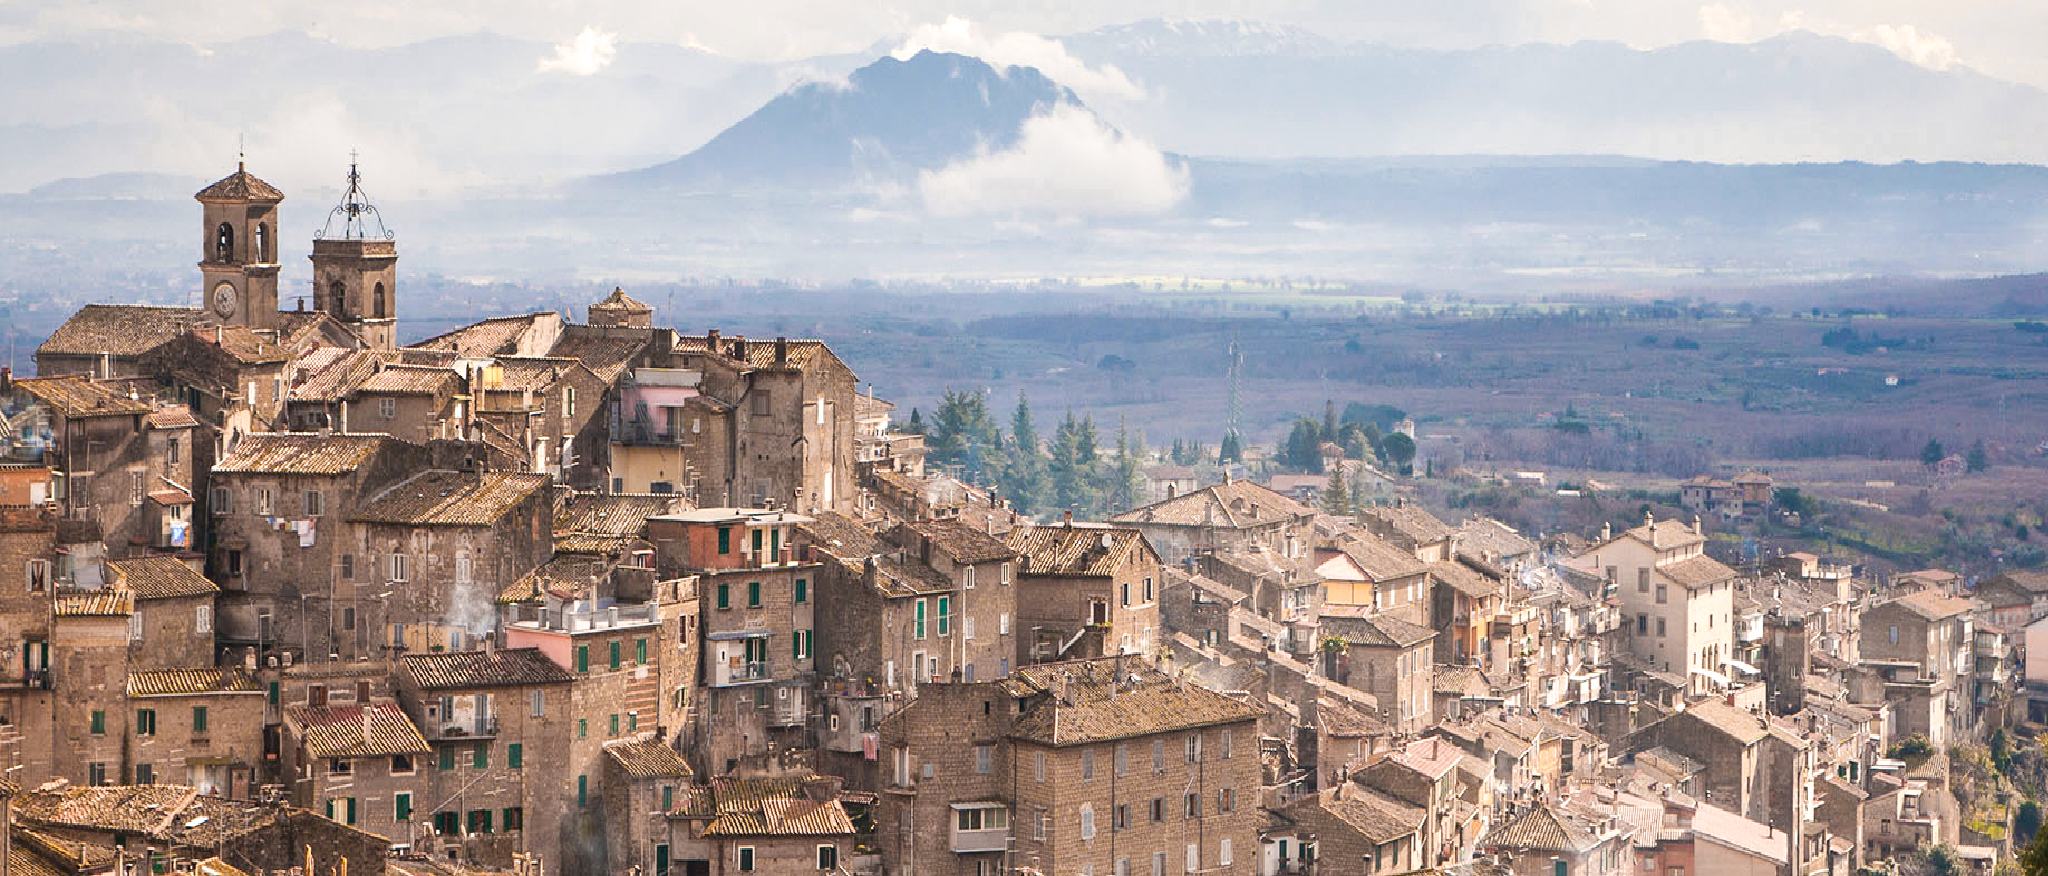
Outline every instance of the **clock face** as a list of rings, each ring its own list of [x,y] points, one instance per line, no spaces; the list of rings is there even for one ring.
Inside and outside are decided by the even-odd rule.
[[[231,284],[222,283],[213,290],[213,307],[220,316],[227,317],[234,314],[237,303],[237,296],[235,288]]]

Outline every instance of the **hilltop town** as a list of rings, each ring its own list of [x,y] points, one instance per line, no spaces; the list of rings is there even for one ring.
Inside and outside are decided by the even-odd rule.
[[[35,376],[0,376],[0,874],[237,873],[785,874],[1106,876],[1468,873],[1489,876],[1990,876],[2011,864],[2039,827],[2048,703],[2048,573],[1875,572],[1812,553],[1722,556],[1705,525],[1771,507],[1776,484],[1757,472],[1685,481],[1680,515],[1537,534],[1479,514],[1450,522],[1414,499],[1412,421],[1385,471],[1310,439],[1326,478],[1228,466],[1126,456],[1118,487],[1084,502],[1012,496],[1013,474],[928,465],[934,448],[823,341],[676,329],[621,287],[586,306],[581,323],[556,310],[491,317],[407,344],[398,245],[355,178],[311,246],[312,302],[281,310],[277,237],[285,194],[241,167],[198,193],[200,307],[86,304],[37,347]],[[1053,444],[1096,439],[1068,421]]]

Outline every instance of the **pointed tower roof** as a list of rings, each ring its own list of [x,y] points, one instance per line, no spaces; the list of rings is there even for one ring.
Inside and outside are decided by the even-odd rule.
[[[247,172],[244,162],[238,162],[237,171],[194,194],[196,201],[226,200],[251,201],[276,203],[284,199],[283,193],[275,187]]]
[[[340,203],[330,211],[327,221],[316,236],[315,240],[389,240],[394,236],[382,223],[381,216],[360,186],[360,174],[352,155],[347,187]]]
[[[631,312],[652,312],[653,308],[649,305],[632,298],[623,293],[622,287],[615,287],[613,291],[605,298],[589,307],[593,310]]]

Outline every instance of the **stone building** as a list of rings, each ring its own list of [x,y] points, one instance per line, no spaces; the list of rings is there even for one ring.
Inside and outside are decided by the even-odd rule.
[[[1930,589],[1911,593],[1863,611],[1859,638],[1860,666],[1876,671],[1883,681],[1884,699],[1892,703],[1899,736],[1923,734],[1939,749],[1962,737],[1974,723],[1974,710],[1967,699],[1973,665],[1969,655],[1974,643],[1973,601]]]
[[[211,666],[215,661],[213,614],[219,588],[186,561],[165,555],[108,562],[111,586],[131,592],[134,598],[127,663],[134,668],[166,668]]]
[[[1007,544],[1020,555],[1017,632],[1019,663],[1048,661],[1085,653],[1112,652],[1150,654],[1159,641],[1158,592],[1162,561],[1142,533],[1130,527],[1067,523],[1063,525],[1022,527],[1009,532]]]
[[[675,343],[672,366],[700,373],[703,402],[674,417],[687,433],[725,436],[723,444],[701,443],[690,461],[699,505],[777,506],[807,513],[826,509],[848,514],[854,511],[856,377],[822,341],[778,338],[771,342],[722,336],[714,329],[703,336],[681,336]]]
[[[1023,666],[1009,680],[928,685],[914,703],[882,722],[881,741],[887,772],[877,831],[885,866],[899,874],[1010,872],[1019,867],[1049,873],[1254,872],[1260,811],[1254,796],[1262,772],[1255,749],[1259,710],[1229,697],[1169,678],[1136,656]]]
[[[190,424],[183,418],[161,416],[158,403],[117,391],[117,386],[76,376],[15,379],[0,376],[0,406],[27,424],[37,465],[52,470],[52,496],[66,516],[96,520],[112,556],[138,556],[156,550],[174,550],[166,507],[177,508],[182,515],[188,506],[170,501],[164,491],[188,489],[195,477]]]
[[[1391,505],[1369,507],[1361,510],[1359,519],[1365,530],[1399,548],[1410,552],[1426,564],[1452,559],[1452,543],[1456,530],[1438,519],[1420,506],[1403,500],[1398,500]]]
[[[1633,826],[1614,817],[1594,818],[1581,811],[1538,802],[1491,830],[1478,844],[1483,851],[1507,856],[1513,876],[1558,876],[1560,861],[1564,876],[1626,876],[1634,871]]]
[[[341,614],[329,635],[346,656],[364,655],[385,644],[420,652],[437,646],[464,651],[494,627],[498,595],[552,555],[554,497],[547,474],[426,469],[337,509],[345,515],[329,532],[342,555],[361,558],[344,580],[363,590],[376,586],[382,589],[336,600]]]
[[[1437,632],[1388,615],[1364,617],[1324,616],[1321,627],[1327,677],[1373,696],[1379,705],[1380,717],[1401,734],[1418,734],[1435,723],[1434,706],[1435,670],[1431,648]]]
[[[199,793],[197,788],[172,784],[130,787],[69,787],[21,792],[10,801],[17,835],[25,827],[36,836],[31,841],[45,853],[59,847],[72,862],[82,857],[111,867],[117,852],[129,862],[159,862],[166,872],[215,860],[213,872],[277,873],[302,866],[310,857],[321,870],[376,876],[386,873],[387,841],[382,837],[327,819],[320,814],[280,802],[232,800]]]
[[[397,703],[388,700],[347,705],[296,706],[283,709],[284,742],[279,772],[288,782],[294,804],[324,814],[326,818],[385,837],[395,846],[410,850],[428,845],[426,815],[432,802],[426,795],[432,751],[423,735]]]
[[[648,733],[631,738],[608,741],[604,744],[603,806],[610,871],[651,874],[690,873],[679,854],[691,851],[671,841],[669,828],[670,814],[692,794],[694,773],[678,751]],[[708,867],[709,855],[699,859]]]
[[[481,649],[400,656],[397,695],[408,717],[421,731],[432,753],[413,765],[425,777],[411,817],[426,823],[412,828],[415,850],[443,860],[506,868],[515,854],[537,855],[549,868],[569,868],[566,851],[584,846],[592,820],[575,817],[595,800],[592,772],[576,772],[570,749],[581,743],[595,752],[602,741],[589,739],[588,715],[578,711],[570,695],[574,676],[536,648]]]
[[[1327,871],[1377,876],[1418,871],[1425,856],[1421,837],[1424,812],[1387,795],[1344,781],[1331,789],[1290,802],[1273,810],[1273,817],[1302,847],[1295,855],[1285,848],[1287,840],[1280,840],[1275,861],[1294,863],[1298,872],[1306,872],[1310,861]]]
[[[1310,537],[1316,511],[1287,496],[1249,481],[1231,480],[1175,496],[1113,516],[1109,522],[1141,531],[1165,562],[1178,563],[1205,551],[1247,551],[1257,546],[1285,556],[1298,556]]]
[[[126,777],[138,785],[164,781],[197,787],[204,793],[247,799],[255,797],[253,787],[262,769],[266,697],[256,677],[241,669],[190,668],[130,671],[126,679],[127,714],[117,723],[133,733],[133,741],[125,745]],[[108,767],[109,780],[90,784],[118,783]]]

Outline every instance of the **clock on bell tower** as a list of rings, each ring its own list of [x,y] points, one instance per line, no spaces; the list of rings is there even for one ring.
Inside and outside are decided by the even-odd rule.
[[[198,264],[203,276],[204,308],[221,323],[264,329],[276,328],[279,321],[278,308],[277,209],[284,196],[278,189],[248,173],[239,161],[237,171],[200,191],[194,198],[202,204],[202,256]]]

